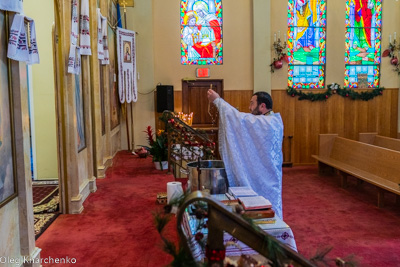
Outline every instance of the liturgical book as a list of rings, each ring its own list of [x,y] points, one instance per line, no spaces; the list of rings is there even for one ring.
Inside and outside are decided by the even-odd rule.
[[[229,187],[229,193],[236,198],[248,196],[257,196],[257,194],[252,188],[248,187]]]
[[[238,197],[239,201],[245,210],[254,210],[267,209],[272,208],[272,205],[270,201],[262,196],[251,196],[247,197]]]
[[[269,207],[269,209],[257,210],[248,210],[244,212],[244,215],[251,219],[269,218],[273,218],[275,215],[275,213],[272,208],[271,210]]]

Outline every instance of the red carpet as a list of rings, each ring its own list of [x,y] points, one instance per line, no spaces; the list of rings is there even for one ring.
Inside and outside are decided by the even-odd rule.
[[[164,266],[173,259],[161,250],[161,240],[153,222],[152,212],[161,206],[155,204],[157,192],[166,191],[166,183],[173,180],[173,176],[160,171],[155,170],[150,158],[146,159],[140,159],[125,151],[118,153],[113,162],[113,167],[108,169],[105,179],[97,179],[98,190],[85,200],[83,213],[78,215],[60,215],[55,221],[41,236],[36,242],[36,246],[42,249],[41,258],[76,258],[76,264],[70,264],[75,266]],[[175,222],[171,222],[166,229],[172,240],[177,240]],[[59,266],[56,264],[42,264],[46,266]]]
[[[395,195],[385,192],[385,207],[381,209],[377,208],[376,203],[377,189],[368,183],[364,183],[357,187],[355,180],[350,179],[349,187],[345,189],[340,188],[338,175],[326,176],[319,176],[317,166],[292,167],[284,168],[283,193],[283,204],[284,220],[290,225],[293,230],[299,252],[308,258],[312,257],[318,248],[329,246],[333,247],[327,258],[344,257],[353,253],[359,260],[359,266],[400,266],[400,207],[395,204]]]
[[[36,242],[37,247],[42,249],[41,258],[75,258],[77,263],[71,266],[164,266],[173,259],[161,250],[161,241],[155,229],[151,212],[159,207],[155,202],[157,192],[166,191],[166,183],[172,180],[174,176],[155,170],[150,159],[140,159],[127,152],[119,152],[114,160],[113,167],[108,170],[106,179],[97,180],[98,190],[85,201],[83,213],[78,215],[60,215],[55,221]],[[314,255],[317,249],[332,246],[333,250],[327,255],[327,260],[354,254],[359,260],[359,266],[400,266],[400,208],[396,206],[394,196],[388,193],[385,196],[387,205],[381,209],[376,208],[376,188],[366,183],[358,187],[350,178],[348,189],[340,189],[338,176],[319,176],[317,166],[298,166],[291,168],[284,168],[283,191],[283,203],[284,219],[293,230],[299,252],[308,258]],[[176,240],[174,221],[165,230]],[[44,266],[55,266],[58,264],[44,264]],[[332,259],[328,266],[335,266]]]

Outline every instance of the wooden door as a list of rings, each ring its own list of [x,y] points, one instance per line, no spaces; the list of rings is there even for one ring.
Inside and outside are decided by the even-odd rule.
[[[197,127],[201,128],[208,127],[218,127],[218,116],[216,107],[209,103],[207,97],[207,91],[210,87],[217,92],[223,98],[223,80],[196,80],[194,81],[182,81],[182,111],[187,114],[193,112],[193,127]]]

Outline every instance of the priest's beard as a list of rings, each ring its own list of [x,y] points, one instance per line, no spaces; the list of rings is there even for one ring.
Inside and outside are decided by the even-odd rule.
[[[252,109],[251,114],[256,115],[262,115],[262,113],[259,108],[260,108],[260,105],[256,105],[258,106],[253,110]]]

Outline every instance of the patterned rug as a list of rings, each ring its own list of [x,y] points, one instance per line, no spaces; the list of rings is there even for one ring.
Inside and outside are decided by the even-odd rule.
[[[38,214],[34,214],[34,225],[35,235],[35,239],[38,239],[43,232],[49,227],[54,220],[58,217],[59,213],[58,212],[56,213],[48,213]]]
[[[43,184],[39,185],[33,185],[33,201],[34,205],[33,209],[34,213],[34,219],[35,239],[37,239],[51,224],[59,215],[59,210],[60,199],[59,194],[58,185],[50,185]]]
[[[47,201],[48,201],[48,197],[49,198],[58,192],[58,186],[57,184],[53,185],[49,184],[39,185],[35,185],[35,183],[32,187],[33,193],[33,205],[36,206],[42,204]]]

